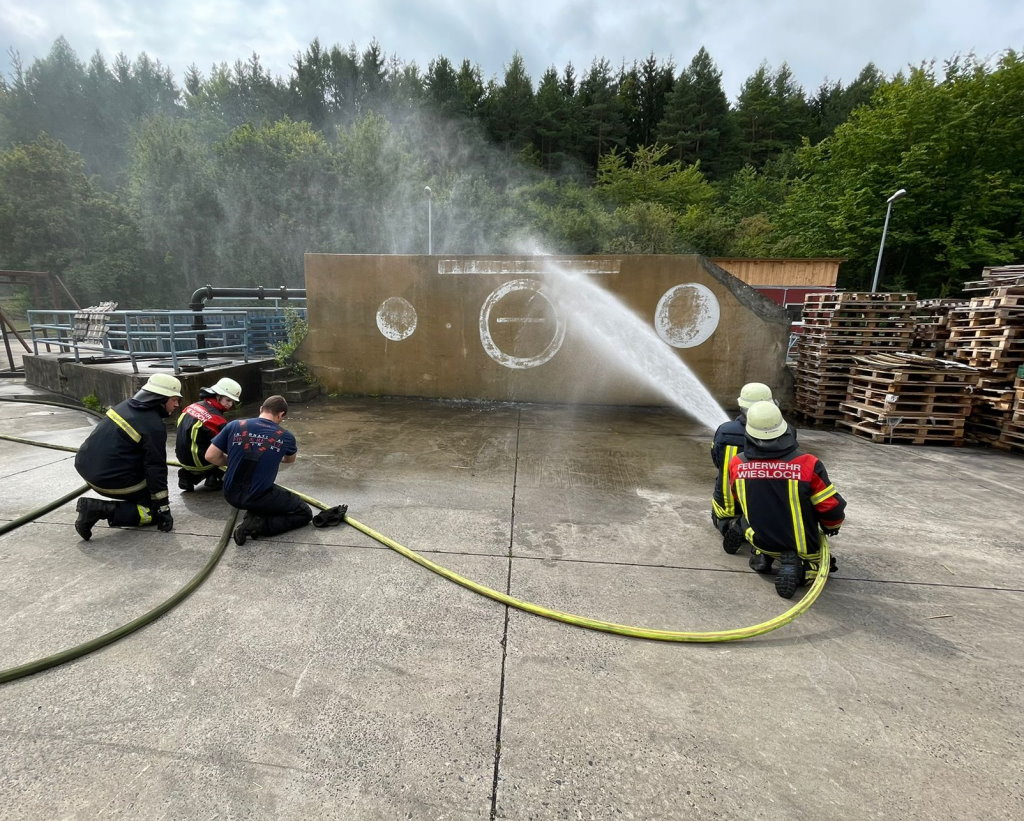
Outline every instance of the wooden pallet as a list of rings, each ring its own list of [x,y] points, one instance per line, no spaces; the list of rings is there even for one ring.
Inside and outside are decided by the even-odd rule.
[[[848,417],[838,421],[837,425],[849,428],[854,434],[870,439],[875,442],[891,444],[928,445],[948,445],[959,447],[965,443],[965,438],[962,421],[959,426],[945,426],[940,419],[937,424],[906,424],[897,418],[880,424],[852,417]]]
[[[971,413],[972,407],[970,396],[946,396],[923,393],[918,394],[903,392],[898,394],[882,392],[867,391],[851,382],[846,401],[876,413],[896,415],[918,414],[925,415],[960,416],[966,417]]]

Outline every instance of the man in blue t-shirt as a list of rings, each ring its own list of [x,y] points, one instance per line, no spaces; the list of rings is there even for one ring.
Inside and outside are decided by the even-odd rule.
[[[205,454],[206,460],[212,464],[227,467],[223,487],[226,500],[235,507],[247,511],[243,522],[234,529],[233,538],[237,545],[244,545],[247,539],[271,536],[308,525],[312,518],[311,508],[295,494],[275,485],[279,464],[295,462],[297,451],[295,436],[280,426],[289,409],[284,396],[274,395],[263,401],[258,418],[231,421],[215,436]]]

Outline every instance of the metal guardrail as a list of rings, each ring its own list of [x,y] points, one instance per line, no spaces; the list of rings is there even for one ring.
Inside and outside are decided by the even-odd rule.
[[[250,356],[273,355],[272,345],[287,340],[287,317],[283,309],[278,307],[207,309],[202,312],[203,328],[194,328],[196,312],[189,310],[163,311],[111,311],[107,312],[35,310],[28,311],[33,351],[39,355],[40,348],[73,354],[76,362],[80,361],[82,352],[101,352],[104,356],[129,357],[135,372],[140,372],[136,360],[169,358],[176,373],[180,372],[180,359],[202,355],[242,356],[247,363]],[[88,315],[89,333],[82,334],[83,315]],[[304,317],[305,309],[290,307]]]

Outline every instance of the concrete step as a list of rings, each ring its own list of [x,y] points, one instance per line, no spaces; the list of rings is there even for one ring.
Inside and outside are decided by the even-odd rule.
[[[287,401],[297,403],[307,402],[320,394],[321,389],[318,384],[310,385],[306,384],[301,389],[289,390],[282,394]]]
[[[290,379],[294,376],[292,369],[286,366],[280,366],[272,365],[261,368],[261,372],[264,383],[271,381],[282,381]]]

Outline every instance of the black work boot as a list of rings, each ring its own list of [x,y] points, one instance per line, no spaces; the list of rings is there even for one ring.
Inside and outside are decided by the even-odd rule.
[[[767,574],[771,572],[773,567],[774,557],[758,552],[753,552],[749,561],[749,566],[756,572],[762,574]]]
[[[744,544],[745,540],[744,535],[740,528],[738,520],[734,520],[723,533],[723,548],[726,553],[731,555],[737,553],[740,547]]]
[[[75,506],[78,516],[74,525],[76,531],[82,539],[87,541],[91,538],[93,526],[101,519],[109,520],[110,516],[114,513],[117,505],[113,502],[90,498],[80,498]]]
[[[781,554],[780,561],[780,566],[775,579],[775,587],[778,595],[787,599],[792,598],[798,588],[803,585],[805,573],[803,562],[795,551],[786,551]]]
[[[184,471],[179,471],[178,478],[178,485],[179,489],[185,492],[193,491],[196,485],[201,481],[201,477],[195,476],[190,472]]]
[[[247,515],[239,525],[235,529],[233,533],[233,538],[237,546],[242,546],[246,543],[247,539],[257,539],[262,534],[264,523],[263,517],[256,515]]]
[[[220,471],[216,471],[206,476],[207,477],[203,483],[205,488],[213,490],[222,490],[223,486],[223,473]]]

